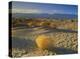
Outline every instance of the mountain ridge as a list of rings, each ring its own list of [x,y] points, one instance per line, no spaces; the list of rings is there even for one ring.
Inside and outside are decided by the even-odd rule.
[[[78,15],[68,14],[55,14],[57,13],[53,14],[49,14],[45,13],[40,14],[32,13],[34,14],[30,13],[12,13],[12,17],[15,17],[20,18],[18,17],[22,18],[20,17],[25,18],[44,18],[57,19],[71,19],[78,18]]]

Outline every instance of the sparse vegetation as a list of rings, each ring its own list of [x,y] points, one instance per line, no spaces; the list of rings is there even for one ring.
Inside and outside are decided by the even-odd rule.
[[[49,37],[45,35],[39,35],[36,39],[36,43],[38,47],[38,48],[43,49],[50,49],[54,47],[52,46],[54,41],[55,40],[53,40]]]
[[[41,56],[45,55],[43,56],[50,55],[62,54],[77,53],[78,46],[77,41],[77,28],[78,28],[77,24],[78,22],[74,20],[64,20],[66,19],[62,20],[50,19],[51,20],[47,19],[37,18],[29,19],[25,19],[13,18],[12,23],[12,29],[13,27],[12,32],[12,37],[15,37],[16,39],[12,38],[15,40],[13,41],[17,40],[17,41],[16,45],[14,41],[13,44],[13,45],[17,46],[19,45],[20,48],[17,47],[15,48],[12,47],[12,57],[19,57],[34,56]],[[21,27],[22,28],[23,26],[23,29],[19,29],[21,28],[15,30],[14,29],[18,27]],[[22,39],[17,39],[19,38],[20,38]],[[20,47],[21,44],[22,47]],[[21,48],[24,47],[26,48]],[[24,42],[23,40],[24,38]],[[74,32],[71,32],[72,31]]]
[[[55,18],[52,22],[52,20],[44,20],[43,18],[43,20],[35,18],[33,19],[23,19],[25,20],[21,19],[17,19],[13,18],[15,20],[12,20],[12,24],[13,28],[20,26],[33,27],[39,26],[39,27],[43,26],[42,27],[54,28],[63,27],[64,29],[77,30],[77,21],[75,19],[69,20],[63,20],[59,21],[61,20],[55,20]]]

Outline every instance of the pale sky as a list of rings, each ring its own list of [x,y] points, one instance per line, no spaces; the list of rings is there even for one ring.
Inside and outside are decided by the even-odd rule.
[[[78,10],[77,11],[78,7],[75,5],[66,5],[52,4],[48,4],[38,3],[24,2],[12,2],[12,13],[42,13],[55,14],[55,13],[62,14],[76,14],[77,16]]]

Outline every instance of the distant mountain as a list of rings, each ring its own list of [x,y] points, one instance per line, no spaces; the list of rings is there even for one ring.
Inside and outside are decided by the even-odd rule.
[[[77,18],[77,15],[67,14],[38,14],[34,13],[36,14],[32,14],[20,13],[14,13],[13,12],[12,17],[21,18],[44,18],[57,19],[70,19]]]

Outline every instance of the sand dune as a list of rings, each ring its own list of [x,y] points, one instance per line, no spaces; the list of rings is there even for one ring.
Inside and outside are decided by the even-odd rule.
[[[12,51],[13,55],[12,53],[13,57],[31,56],[37,56],[48,55],[63,54],[70,54],[77,53],[78,46],[77,48],[78,44],[77,39],[77,31],[68,30],[62,29],[52,29],[40,27],[38,27],[34,28],[36,27],[30,29],[30,30],[25,28],[23,29],[18,29],[14,30],[13,28],[12,33],[12,46],[13,50]],[[42,50],[38,49],[37,44],[36,46],[35,39],[39,36],[41,35],[46,35],[55,41],[55,43],[54,44],[56,45],[51,45],[55,48],[51,48],[53,49],[48,51],[48,49],[46,52]],[[18,50],[22,51],[22,52],[18,52],[16,51],[20,51]],[[24,51],[28,53],[22,53]],[[16,52],[16,53],[14,52],[15,50]],[[20,56],[18,55],[21,54]],[[15,54],[17,53],[17,55]],[[34,51],[35,50],[37,51]]]

